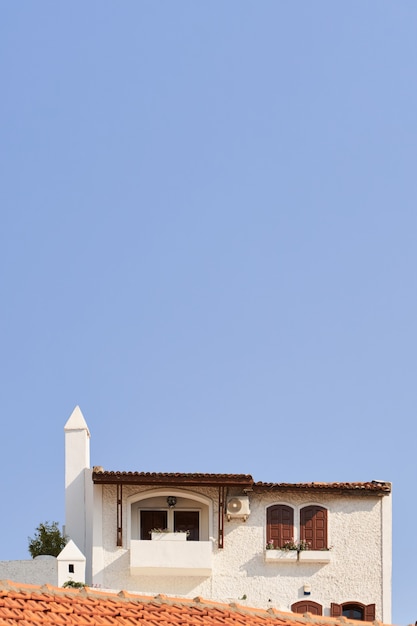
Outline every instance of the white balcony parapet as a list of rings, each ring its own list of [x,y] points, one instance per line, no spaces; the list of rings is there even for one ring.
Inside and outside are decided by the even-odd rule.
[[[191,576],[210,576],[212,571],[212,558],[213,546],[212,541],[194,541],[172,540],[166,538],[162,540],[131,540],[130,547],[130,570],[132,575],[155,575],[159,576],[168,575]]]

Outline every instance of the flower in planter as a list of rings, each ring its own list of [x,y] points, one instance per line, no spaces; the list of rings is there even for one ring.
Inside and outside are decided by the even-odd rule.
[[[299,552],[300,551],[309,550],[310,548],[310,543],[307,541],[303,540],[295,541],[292,539],[286,542],[285,542],[281,548],[283,550],[295,550]]]
[[[176,533],[174,534],[182,533],[187,534],[185,535],[189,536],[190,532],[189,530],[177,530],[173,531],[173,530],[167,528],[163,529],[159,528],[154,528],[149,531],[149,534],[156,533]]]
[[[289,540],[285,542],[280,546],[275,546],[274,541],[275,540],[269,539],[266,545],[266,550],[275,550],[294,551],[298,552],[311,549],[309,542],[304,540],[294,541],[294,539]]]

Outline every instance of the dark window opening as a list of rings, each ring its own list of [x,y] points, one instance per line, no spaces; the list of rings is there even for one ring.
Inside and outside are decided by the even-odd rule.
[[[187,540],[192,541],[199,541],[200,537],[200,516],[199,511],[187,511],[175,510],[173,513],[173,528],[170,526],[170,530],[176,532],[187,532]],[[151,530],[157,529],[162,531],[168,529],[168,512],[165,510],[140,510],[140,540],[151,540]]]
[[[375,604],[364,605],[364,604],[357,602],[348,602],[341,604],[331,603],[331,617],[339,617],[343,616],[349,619],[355,619],[355,620],[371,622],[375,621]]]
[[[181,532],[188,532],[187,540],[192,541],[199,541],[199,511],[181,511],[177,510],[179,511],[174,511],[174,531]]]
[[[358,605],[356,605],[352,604],[343,606],[342,612],[342,616],[344,616],[351,619],[362,620],[364,619],[364,612],[363,608],[356,606]]]
[[[69,573],[74,573],[74,564],[70,564],[69,563],[68,568]]]
[[[151,540],[151,531],[154,529],[165,530],[167,527],[167,511],[162,511],[142,510],[140,513],[140,536],[141,540]]]

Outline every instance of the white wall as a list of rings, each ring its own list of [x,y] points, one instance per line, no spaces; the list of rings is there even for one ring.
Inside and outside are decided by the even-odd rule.
[[[65,435],[65,503],[66,511],[65,532],[75,543],[84,554],[91,553],[91,540],[89,536],[89,518],[91,502],[91,496],[87,489],[92,490],[92,485],[90,469],[90,434],[86,423],[79,407],[77,405],[64,427]],[[90,480],[86,481],[86,474],[89,475]]]
[[[312,589],[309,599],[322,604],[325,615],[329,615],[330,604],[356,601],[365,604],[376,603],[376,619],[389,623],[391,619],[391,496],[352,495],[345,492],[338,495],[326,495],[315,490],[282,494],[251,492],[251,514],[246,522],[239,520],[225,521],[225,544],[222,550],[214,543],[212,577],[174,576],[130,576],[129,536],[134,530],[130,520],[131,505],[137,495],[150,490],[146,487],[123,486],[123,547],[116,547],[116,485],[93,485],[91,477],[89,443],[90,433],[80,410],[77,406],[65,426],[66,444],[66,531],[86,556],[86,582],[102,588],[189,597],[201,596],[210,599],[229,602],[247,596],[246,604],[254,606],[274,606],[288,611],[292,604],[304,598],[304,584],[309,583]],[[306,505],[317,504],[328,508],[328,544],[333,546],[330,563],[265,563],[266,523],[266,507],[279,502],[294,507],[296,524],[299,519],[299,509]],[[208,523],[210,536],[217,538],[218,512],[218,490],[214,488],[188,488],[185,492],[204,495],[211,514]],[[229,490],[229,497],[242,494]]]
[[[58,586],[63,586],[66,582],[71,581],[81,583],[85,583],[86,563],[86,558],[73,541],[71,539],[63,549],[57,558],[58,566]]]
[[[128,545],[129,513],[128,500],[146,488],[132,486],[123,488],[123,530],[124,544],[122,548],[116,547],[116,486],[98,487],[104,496],[100,513],[102,522],[99,530],[103,544],[99,572],[93,582],[99,586],[115,590],[137,591],[148,594],[163,594],[188,597],[201,596],[205,598],[228,602],[247,596],[246,605],[251,606],[272,606],[288,611],[293,603],[304,598],[303,586],[307,581],[311,586],[310,599],[323,605],[324,614],[328,616],[331,602],[359,601],[365,604],[376,603],[376,619],[390,623],[390,599],[385,601],[385,597],[390,595],[390,583],[385,580],[390,573],[390,550],[385,548],[384,565],[381,556],[385,540],[381,533],[383,504],[390,496],[378,497],[338,495],[321,495],[319,502],[315,494],[284,494],[283,499],[273,494],[251,494],[251,514],[246,522],[239,520],[225,521],[225,545],[223,551],[215,547],[213,558],[213,572],[211,577],[171,577],[131,576]],[[328,539],[333,548],[331,552],[332,563],[326,564],[301,564],[264,563],[264,552],[266,537],[266,507],[276,503],[285,503],[295,507],[295,521],[299,520],[298,510],[308,504],[320,504],[328,509]],[[187,489],[210,497],[213,504],[213,534],[217,538],[217,517],[218,495],[217,488]],[[389,514],[385,514],[385,523],[390,524]],[[391,529],[387,528],[386,537],[390,536]],[[390,510],[390,505],[384,503],[385,509]]]

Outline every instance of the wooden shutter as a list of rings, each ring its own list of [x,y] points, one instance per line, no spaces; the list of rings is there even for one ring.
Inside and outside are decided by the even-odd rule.
[[[285,542],[293,540],[294,534],[294,513],[291,507],[284,505],[275,505],[267,508],[267,541],[273,541],[275,549],[283,546]]]
[[[375,604],[364,605],[358,602],[346,602],[342,604],[331,603],[331,617],[339,617],[344,616],[348,619],[355,619],[359,621],[364,621],[371,622],[375,621]]]
[[[319,506],[306,506],[300,511],[301,539],[309,543],[310,549],[315,550],[323,550],[327,549],[327,509]]]
[[[331,617],[335,617],[337,618],[342,616],[342,605],[334,603],[331,603],[331,607],[330,612]]]
[[[370,604],[365,606],[364,615],[364,620],[367,621],[371,622],[375,620],[375,604]]]
[[[310,613],[314,615],[322,615],[322,605],[319,604],[313,601],[307,600],[303,600],[293,604],[291,607],[292,612],[304,614],[305,613]]]

